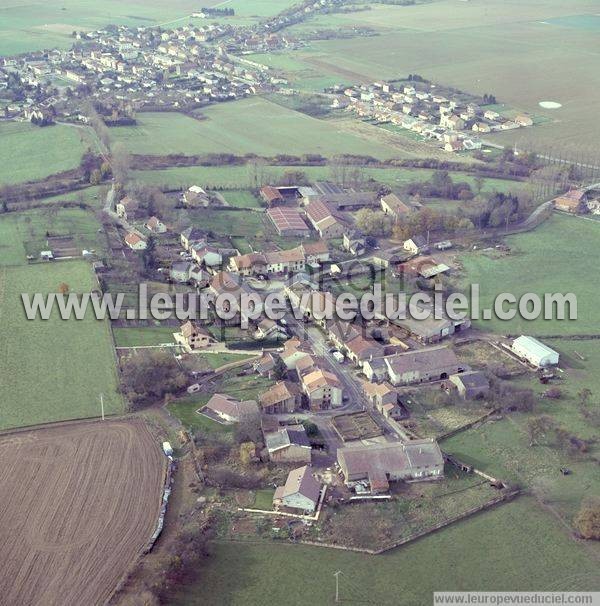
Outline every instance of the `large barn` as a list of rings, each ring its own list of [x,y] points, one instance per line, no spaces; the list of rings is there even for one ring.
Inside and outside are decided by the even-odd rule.
[[[559,360],[559,353],[550,348],[531,336],[521,336],[514,340],[511,349],[517,356],[525,360],[535,367],[541,368],[558,364]]]

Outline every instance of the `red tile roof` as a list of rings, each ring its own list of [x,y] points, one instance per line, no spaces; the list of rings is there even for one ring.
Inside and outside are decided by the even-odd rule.
[[[309,228],[298,210],[293,208],[281,207],[276,207],[268,210],[267,214],[275,226],[279,233],[281,233],[287,230],[303,231],[307,233],[309,232]]]

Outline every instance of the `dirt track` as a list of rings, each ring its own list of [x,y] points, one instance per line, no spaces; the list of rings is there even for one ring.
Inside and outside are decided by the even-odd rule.
[[[0,604],[58,606],[103,604],[153,533],[158,515],[166,461],[158,444],[141,421],[106,421],[47,428],[0,436],[0,483],[2,498],[0,510],[0,534],[3,548],[2,565],[0,569]]]

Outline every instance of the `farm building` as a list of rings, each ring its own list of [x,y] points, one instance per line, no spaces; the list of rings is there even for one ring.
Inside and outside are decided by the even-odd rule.
[[[317,231],[321,238],[329,239],[342,237],[345,230],[344,226],[333,214],[329,206],[323,201],[318,200],[311,202],[306,208],[307,216],[313,227]]]
[[[368,445],[350,446],[338,449],[337,454],[337,460],[344,477],[346,485],[352,486],[360,482],[368,481],[372,492],[386,492],[389,488],[389,482],[403,480],[437,479],[443,476],[444,464],[443,456],[437,442],[431,439],[422,439],[405,443],[395,442]]]
[[[236,423],[247,419],[258,418],[259,414],[258,404],[253,400],[240,401],[226,394],[214,394],[202,410],[212,414],[229,423]]]
[[[175,341],[183,346],[188,351],[192,351],[206,348],[214,342],[214,338],[204,329],[200,327],[195,323],[191,321],[187,321],[181,326],[180,331],[174,334]]]
[[[259,402],[264,413],[271,414],[288,413],[292,412],[299,407],[301,398],[300,390],[297,384],[287,381],[279,381],[260,396]]]
[[[260,195],[261,197],[269,207],[279,204],[284,202],[284,199],[278,188],[268,185],[260,188]]]
[[[193,260],[199,264],[203,264],[208,267],[214,267],[222,264],[222,255],[217,249],[202,242],[200,242],[191,246],[191,253]]]
[[[136,233],[130,231],[125,238],[125,242],[130,249],[138,251],[140,250],[144,250],[147,248],[147,244],[146,240]]]
[[[264,377],[270,378],[274,375],[277,364],[278,356],[270,352],[264,352],[260,359],[253,364],[253,368],[255,372]]]
[[[310,232],[309,228],[300,213],[295,208],[281,207],[274,207],[267,210],[267,215],[274,225],[278,233],[282,236],[295,237],[293,236],[307,237]]]
[[[319,483],[313,475],[309,466],[305,466],[300,468],[292,470],[289,474],[284,486],[281,486],[276,489],[273,500],[273,504],[275,509],[285,508],[295,510],[300,513],[308,514],[312,514],[315,510],[318,504],[321,488]]]
[[[447,379],[452,374],[458,373],[460,369],[458,361],[453,351],[447,347],[437,347],[398,354],[385,358],[390,381],[394,385],[401,385]]]
[[[559,353],[553,350],[536,339],[528,336],[521,336],[513,341],[511,348],[514,353],[519,357],[525,360],[535,367],[542,368],[548,366],[557,365],[559,361]]]
[[[440,274],[450,271],[450,269],[446,264],[438,262],[437,260],[430,256],[425,256],[423,257],[419,257],[400,265],[399,268],[403,271],[405,275],[430,279]]]
[[[459,395],[465,399],[473,399],[485,397],[489,391],[490,387],[488,379],[482,372],[476,371],[468,371],[462,373],[451,375],[448,379],[456,389]]]
[[[189,227],[182,231],[180,235],[180,240],[181,244],[184,249],[189,251],[192,245],[196,243],[205,241],[205,235],[203,231],[197,228],[193,227]]]
[[[330,260],[329,246],[325,240],[317,240],[319,241],[301,243],[300,247],[304,253],[305,259],[308,264],[325,262]]]
[[[210,204],[210,199],[206,191],[202,187],[194,185],[189,188],[182,196],[182,201],[186,206],[193,207],[208,207]]]
[[[586,193],[582,190],[570,190],[570,191],[561,196],[557,197],[554,201],[554,206],[556,209],[561,211],[575,214],[584,211],[584,204],[586,200]]]
[[[273,432],[265,433],[265,444],[271,461],[276,461],[286,463],[302,463],[309,464],[311,461],[311,446],[304,427],[300,424],[279,429]]]
[[[419,202],[407,201],[402,201],[395,193],[391,193],[380,198],[380,202],[382,211],[396,220],[403,218],[415,210],[417,210],[422,206]]]
[[[116,210],[117,216],[124,219],[124,220],[129,221],[140,218],[141,214],[140,204],[139,201],[128,196],[124,196],[116,205]]]
[[[429,247],[427,241],[423,236],[417,235],[412,238],[405,241],[403,245],[404,250],[413,254],[420,254],[427,251]]]
[[[258,323],[254,338],[261,339],[286,339],[288,335],[284,327],[281,326],[269,318],[264,318]]]
[[[159,219],[157,217],[153,216],[146,222],[145,227],[150,231],[154,233],[166,233],[167,229],[166,225]]]
[[[375,382],[379,383],[388,379],[388,372],[385,358],[374,358],[371,360],[366,360],[362,366],[362,371],[370,382]]]
[[[280,356],[288,370],[295,370],[297,367],[299,362],[305,358],[310,358],[311,348],[308,342],[301,341],[298,337],[294,337],[287,340],[284,344],[283,350],[280,354]]]
[[[345,232],[343,235],[343,249],[355,256],[363,255],[366,250],[366,239],[357,232]]]
[[[342,386],[336,375],[328,371],[315,367],[301,377],[303,390],[307,397],[312,411],[325,410],[341,406],[342,402]]]

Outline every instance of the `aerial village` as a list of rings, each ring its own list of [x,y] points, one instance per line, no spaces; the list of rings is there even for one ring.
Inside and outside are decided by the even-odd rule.
[[[156,277],[182,292],[240,295],[279,293],[287,300],[288,310],[281,320],[243,316],[241,311],[225,321],[212,314],[208,320],[171,321],[175,355],[188,373],[184,397],[200,397],[204,402],[194,414],[233,432],[240,445],[226,465],[240,468],[240,478],[262,468],[262,483],[248,485],[269,495],[255,506],[232,506],[236,521],[266,516],[277,533],[287,533],[294,519],[294,534],[310,541],[361,541],[330,521],[319,525],[320,514],[345,503],[385,502],[409,494],[423,496],[423,486],[439,483],[449,466],[458,477],[479,472],[491,492],[481,497],[486,503],[513,496],[515,487],[443,452],[437,439],[458,428],[484,422],[530,405],[531,395],[509,384],[512,376],[546,384],[551,398],[560,355],[548,345],[524,334],[499,339],[471,331],[470,319],[455,320],[441,312],[420,320],[414,319],[426,306],[415,303],[408,318],[391,320],[383,316],[350,322],[323,318],[323,310],[337,295],[347,291],[370,292],[376,283],[387,292],[428,290],[458,270],[456,253],[465,243],[432,239],[428,233],[414,233],[401,242],[364,235],[356,225],[356,214],[365,209],[402,223],[421,209],[417,199],[392,193],[343,188],[328,180],[300,186],[265,185],[256,192],[272,236],[265,239],[263,249],[245,253],[216,241],[209,231],[193,225],[175,232],[157,216],[148,217],[141,202],[126,194],[110,212],[125,236],[122,254],[133,263],[152,246]],[[224,461],[206,453],[211,433],[191,432],[208,478],[221,487],[234,480],[220,468]],[[179,194],[178,203],[191,217],[199,209],[226,208],[219,196],[196,185]],[[553,201],[557,212],[581,212],[591,194],[571,191]],[[227,353],[234,358],[215,373],[198,362],[209,352]],[[429,412],[427,401],[437,402],[457,414],[450,426]]]

